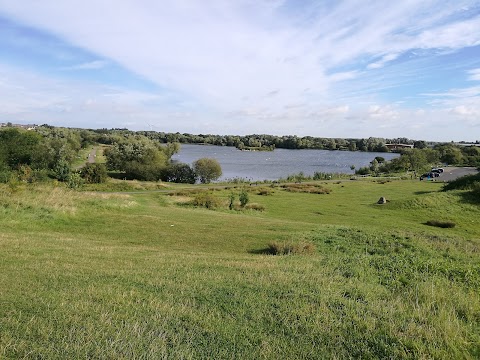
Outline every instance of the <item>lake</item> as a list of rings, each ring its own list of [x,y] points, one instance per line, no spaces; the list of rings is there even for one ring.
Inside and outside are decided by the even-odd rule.
[[[190,164],[203,157],[214,158],[220,163],[223,173],[221,180],[237,178],[243,178],[251,181],[274,180],[302,172],[306,175],[312,175],[316,172],[354,174],[350,168],[352,164],[357,169],[368,165],[377,155],[389,160],[399,156],[399,154],[391,153],[362,152],[318,150],[300,150],[278,149],[271,151],[241,151],[233,147],[205,145],[182,144],[180,152],[173,156],[172,160]]]

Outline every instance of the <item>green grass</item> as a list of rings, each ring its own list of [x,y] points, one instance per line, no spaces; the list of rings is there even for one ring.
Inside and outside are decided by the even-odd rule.
[[[213,211],[184,204],[195,196],[175,186],[177,197],[160,192],[146,192],[131,194],[75,192],[59,187],[26,185],[13,192],[5,185],[0,188],[0,358],[97,358],[101,359],[164,358],[238,358],[246,359],[313,358],[480,358],[480,206],[463,201],[462,191],[441,192],[441,185],[416,181],[393,181],[382,184],[370,180],[319,183],[332,191],[328,194],[296,193],[276,188],[267,196],[258,194],[256,187],[250,187],[250,202],[264,205],[264,211],[228,209],[230,189],[211,191],[221,205]],[[266,254],[272,242],[294,244],[311,243],[316,250],[314,254],[273,256]],[[430,219],[455,222],[455,228],[444,229],[424,225]],[[375,204],[381,195],[390,201],[383,205]]]

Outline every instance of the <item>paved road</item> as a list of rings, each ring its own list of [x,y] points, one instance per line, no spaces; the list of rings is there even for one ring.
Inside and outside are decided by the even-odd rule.
[[[445,182],[451,181],[463,176],[468,175],[475,174],[479,172],[475,168],[469,167],[444,167],[444,171],[439,177],[434,180],[439,181],[447,181]]]

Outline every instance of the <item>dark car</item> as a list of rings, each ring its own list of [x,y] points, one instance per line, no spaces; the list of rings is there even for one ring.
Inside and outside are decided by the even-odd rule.
[[[431,172],[433,173],[437,173],[439,174],[444,172],[444,169],[442,168],[432,168]]]
[[[420,180],[422,180],[426,178],[428,178],[426,179],[432,178],[432,179],[440,176],[440,173],[436,172],[428,172],[430,173],[426,173],[420,176]]]

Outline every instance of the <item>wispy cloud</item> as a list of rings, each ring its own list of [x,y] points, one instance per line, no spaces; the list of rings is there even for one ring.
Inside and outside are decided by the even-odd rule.
[[[368,65],[367,68],[371,69],[375,69],[380,68],[384,66],[389,62],[395,60],[397,57],[398,59],[399,54],[386,54],[388,55],[384,55],[380,60],[375,62]]]
[[[104,68],[108,65],[108,61],[102,60],[94,60],[96,61],[92,61],[61,68],[64,70],[95,70]]]
[[[391,2],[371,1],[360,4],[356,0],[327,2],[286,0],[264,1],[241,0],[235,1],[212,0],[207,2],[189,1],[99,1],[60,2],[55,0],[33,1],[4,0],[0,5],[0,13],[15,22],[49,34],[92,55],[76,62],[66,62],[59,72],[89,73],[85,70],[108,70],[112,64],[126,69],[136,76],[156,84],[161,91],[141,92],[140,100],[128,89],[122,89],[120,97],[106,95],[93,85],[98,97],[82,94],[81,98],[96,100],[85,106],[92,112],[102,111],[102,117],[109,106],[133,116],[152,120],[155,126],[163,127],[173,113],[182,114],[174,124],[183,132],[204,126],[214,132],[284,131],[288,133],[299,131],[321,135],[328,130],[335,137],[334,129],[346,137],[351,119],[362,119],[362,129],[354,130],[367,136],[379,128],[382,121],[402,135],[410,125],[412,114],[417,124],[422,123],[419,109],[426,116],[431,116],[430,111],[442,111],[442,119],[453,115],[452,109],[462,105],[468,110],[472,105],[431,100],[474,97],[463,84],[443,85],[442,78],[453,65],[441,63],[447,54],[470,48],[478,49],[480,42],[480,15],[477,0],[439,0]],[[458,68],[470,80],[480,80],[478,53],[476,61],[472,54],[469,68]],[[73,99],[67,107],[71,115],[82,101]],[[102,83],[101,75],[93,81]],[[463,131],[469,134],[466,122]],[[115,73],[108,73],[110,79],[115,77]],[[415,106],[408,102],[416,98]],[[338,125],[327,129],[326,124]]]
[[[469,77],[468,75],[468,80],[475,81],[480,81],[480,68],[476,68],[478,69],[473,69],[468,71]]]

